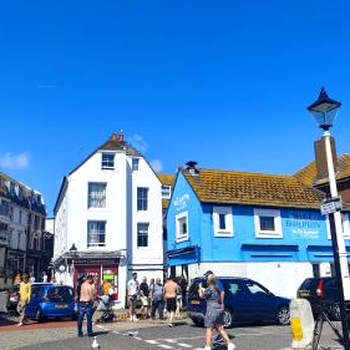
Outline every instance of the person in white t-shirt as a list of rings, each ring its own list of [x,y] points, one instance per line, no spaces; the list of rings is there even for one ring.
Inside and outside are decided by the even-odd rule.
[[[128,292],[128,302],[129,306],[130,320],[131,322],[136,321],[138,321],[135,310],[135,303],[139,293],[139,283],[137,280],[137,274],[135,271],[132,275],[132,279],[128,282],[127,288]]]

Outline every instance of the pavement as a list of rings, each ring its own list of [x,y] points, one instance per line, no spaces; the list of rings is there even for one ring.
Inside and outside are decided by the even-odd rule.
[[[187,320],[177,322],[176,326],[172,329],[162,322],[149,320],[136,323],[122,322],[95,325],[94,329],[101,350],[149,350],[153,349],[184,350],[198,350],[204,348],[204,329],[193,325]],[[87,337],[77,338],[76,333],[76,323],[69,321],[49,322],[39,324],[35,323],[21,328],[14,325],[0,325],[0,350],[22,349],[27,350],[60,350],[64,349],[73,350],[91,349],[92,339]],[[266,325],[253,325],[255,326],[236,327],[227,331],[239,350],[286,350],[290,347],[291,341],[290,327],[286,326]],[[336,341],[335,337],[330,328],[325,326],[321,342],[322,349],[342,349]],[[226,346],[217,346],[214,350],[225,350]]]

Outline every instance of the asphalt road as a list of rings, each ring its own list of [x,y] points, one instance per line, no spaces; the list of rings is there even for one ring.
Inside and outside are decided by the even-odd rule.
[[[149,350],[154,349],[183,350],[188,349],[196,350],[203,349],[204,345],[204,329],[184,324],[179,324],[175,328],[171,329],[164,325],[147,328],[141,328],[137,327],[127,330],[121,330],[113,325],[105,325],[102,327],[95,328],[98,334],[97,339],[100,345],[101,350],[114,350],[118,349],[127,350]],[[250,327],[239,327],[228,331],[237,347],[238,350],[278,350],[290,348],[291,341],[290,328],[277,326],[254,326]],[[86,337],[82,338],[72,338],[65,340],[49,342],[45,344],[40,344],[40,350],[58,350],[65,349],[74,350],[91,349],[92,339]],[[332,349],[338,347],[330,330],[326,327],[322,341],[322,345],[326,348],[332,345]],[[39,350],[37,345],[18,347],[25,350]],[[217,346],[215,350],[224,350],[227,346]]]

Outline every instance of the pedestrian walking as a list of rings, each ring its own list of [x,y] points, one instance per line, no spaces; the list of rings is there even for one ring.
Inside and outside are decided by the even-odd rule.
[[[22,282],[20,282],[19,289],[19,301],[17,307],[17,311],[19,314],[19,320],[18,327],[23,326],[26,319],[25,311],[27,306],[30,301],[31,297],[31,284],[29,280],[29,275],[26,273],[24,273],[22,278]]]
[[[89,337],[93,337],[92,321],[94,310],[94,304],[96,297],[96,290],[94,286],[94,278],[91,274],[87,276],[85,281],[81,285],[79,294],[78,315],[78,337],[83,337],[82,326],[85,314],[86,315],[87,323],[87,333]]]
[[[179,319],[181,315],[182,305],[182,290],[179,284],[181,277],[178,277],[176,280],[177,285],[176,294],[176,307],[175,318]]]
[[[182,275],[181,274],[179,284],[181,288],[182,292],[182,307],[185,307],[187,303],[187,294],[188,280],[187,282],[186,278]]]
[[[152,303],[151,315],[152,319],[156,319],[155,318],[156,311],[158,311],[158,315],[161,320],[163,319],[164,311],[164,301],[163,286],[160,278],[157,278],[155,283],[153,285],[150,290],[150,295]]]
[[[166,303],[166,308],[168,312],[168,325],[171,329],[174,325],[173,324],[174,315],[176,310],[176,299],[178,286],[172,277],[170,277],[166,282],[164,286],[164,296]]]
[[[199,287],[199,296],[207,301],[207,306],[205,318],[206,336],[206,345],[204,350],[211,350],[212,344],[213,330],[217,330],[227,344],[228,350],[234,350],[236,347],[231,341],[223,326],[224,322],[223,315],[224,317],[224,291],[220,290],[217,284],[215,274],[211,274],[207,277],[208,283],[205,289],[201,283]]]
[[[149,288],[147,283],[147,279],[148,278],[144,277],[142,282],[140,285],[140,294],[141,302],[142,306],[140,311],[141,317],[146,318],[148,318],[149,314],[148,315],[149,301]]]
[[[128,301],[129,307],[130,321],[133,322],[138,321],[137,317],[136,316],[135,305],[137,298],[139,295],[139,283],[137,280],[137,274],[135,271],[132,275],[132,278],[128,283],[127,287],[128,291]]]

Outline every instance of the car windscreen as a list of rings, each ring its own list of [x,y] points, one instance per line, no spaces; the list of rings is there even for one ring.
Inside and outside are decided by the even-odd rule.
[[[194,280],[191,285],[188,292],[188,297],[191,298],[199,298],[198,290],[199,288],[200,280]]]
[[[43,296],[43,292],[44,290],[42,286],[32,285],[31,290],[31,299],[38,297],[39,297]]]
[[[59,287],[52,287],[48,289],[46,296],[50,301],[57,302],[63,302],[61,301],[67,302],[72,300],[73,296],[73,292],[71,288],[67,287],[61,287],[57,286]]]
[[[313,279],[309,278],[311,279],[306,279],[299,288],[301,290],[308,290],[310,291],[315,290],[318,282],[318,279]]]

